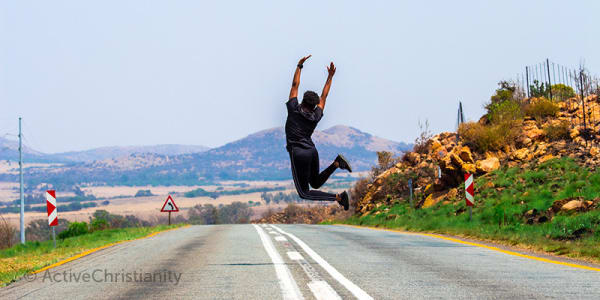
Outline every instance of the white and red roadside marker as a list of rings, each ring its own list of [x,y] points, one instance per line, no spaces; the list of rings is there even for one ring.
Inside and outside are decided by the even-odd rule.
[[[469,221],[473,220],[472,219],[472,208],[474,204],[474,178],[473,174],[465,173],[464,178],[465,176],[465,186],[466,204],[469,208]]]
[[[58,226],[58,214],[57,209],[56,194],[55,190],[47,190],[46,193],[47,206],[48,222],[49,226],[52,227],[52,234],[53,238],[54,248],[56,248],[55,227]]]
[[[57,212],[56,195],[55,190],[47,190],[46,193],[47,206],[48,222],[49,226],[57,226],[58,224]]]
[[[467,173],[464,175],[465,179],[465,184],[466,204],[468,206],[473,206],[474,204],[474,181],[473,174],[469,174]]]

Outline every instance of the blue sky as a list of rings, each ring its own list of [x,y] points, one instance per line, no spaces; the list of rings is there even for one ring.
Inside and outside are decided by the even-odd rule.
[[[18,116],[24,117],[27,143],[41,151],[56,152],[112,145],[136,145],[174,143],[219,146],[259,130],[284,125],[285,106],[296,61],[303,55],[312,54],[304,69],[300,90],[312,89],[320,93],[326,77],[326,63],[334,60],[338,69],[319,130],[338,124],[349,125],[379,136],[399,141],[412,141],[418,134],[418,121],[428,119],[433,131],[454,130],[458,99],[462,100],[467,119],[476,120],[483,114],[482,105],[493,92],[498,81],[515,77],[524,67],[547,59],[576,68],[582,61],[596,75],[600,69],[599,2],[593,1],[167,1],[1,1],[0,9],[0,135],[15,134]]]

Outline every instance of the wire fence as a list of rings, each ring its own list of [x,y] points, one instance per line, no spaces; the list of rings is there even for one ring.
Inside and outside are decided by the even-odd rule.
[[[569,113],[571,128],[578,128],[581,136],[587,141],[593,141],[600,130],[598,122],[600,121],[600,105],[598,97],[600,94],[600,80],[598,76],[592,75],[582,64],[577,68],[568,67],[546,59],[545,61],[531,65],[527,65],[522,72],[517,74],[514,83],[519,94],[524,101],[529,102],[534,98],[542,97],[556,101],[564,102]]]

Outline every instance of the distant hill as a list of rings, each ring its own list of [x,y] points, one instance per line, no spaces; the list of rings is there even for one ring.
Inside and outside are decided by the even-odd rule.
[[[45,153],[23,146],[24,160],[31,162],[87,162],[100,161],[108,159],[114,159],[122,157],[127,157],[133,154],[153,154],[173,156],[177,155],[203,152],[211,148],[203,146],[195,145],[161,144],[163,145],[133,146],[117,146],[103,147],[80,151],[74,151],[50,154]],[[0,160],[10,160],[14,161],[18,160],[19,155],[18,150],[18,141],[0,137]]]
[[[48,156],[53,157],[63,160],[78,162],[90,162],[122,157],[137,153],[149,153],[163,155],[175,155],[195,153],[203,152],[211,148],[203,146],[193,145],[162,144],[164,145],[136,146],[121,146],[103,147],[82,151],[75,151],[53,154]]]
[[[27,177],[33,185],[44,183],[71,185],[83,183],[117,185],[141,185],[150,184],[161,185],[170,184],[191,185],[219,180],[270,180],[291,178],[289,157],[285,147],[285,134],[282,126],[261,131],[220,147],[197,153],[172,155],[152,153],[137,153],[88,162],[77,163],[54,169],[50,172],[42,169],[31,170]],[[319,151],[322,168],[326,167],[338,153],[343,153],[356,171],[369,170],[376,162],[376,152],[384,150],[399,154],[412,149],[412,144],[400,143],[380,138],[351,127],[338,125],[322,131],[315,131],[313,138]]]
[[[13,140],[0,137],[0,160],[6,160],[17,161],[19,158],[19,153],[18,151],[19,143],[17,140]],[[27,157],[28,161],[33,162],[56,162],[57,160],[62,163],[62,160],[57,158],[52,158],[41,152],[35,150],[23,145],[23,153],[24,157]]]

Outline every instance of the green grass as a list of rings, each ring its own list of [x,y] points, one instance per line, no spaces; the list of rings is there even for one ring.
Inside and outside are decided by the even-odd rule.
[[[557,213],[552,219],[542,223],[527,224],[526,212],[533,209],[544,215],[556,200],[578,197],[598,203],[600,196],[600,171],[593,172],[576,164],[573,160],[563,158],[551,160],[539,165],[523,169],[517,167],[500,169],[475,180],[476,194],[476,203],[473,209],[473,219],[469,221],[468,211],[462,198],[464,187],[459,190],[459,198],[449,204],[441,204],[425,209],[413,209],[402,199],[397,199],[396,204],[390,207],[383,205],[364,217],[354,216],[336,223],[392,228],[413,231],[424,231],[457,235],[497,241],[510,245],[519,245],[561,255],[600,262],[600,209],[596,208],[587,212],[579,213]]]
[[[5,285],[19,278],[25,274],[34,271],[85,251],[116,242],[140,238],[152,233],[182,226],[183,225],[161,225],[153,227],[141,227],[118,229],[111,229],[96,231],[91,233],[69,238],[63,240],[57,239],[57,246],[55,250],[52,240],[41,242],[27,242],[24,244],[19,244],[7,249],[0,250],[0,286]]]

